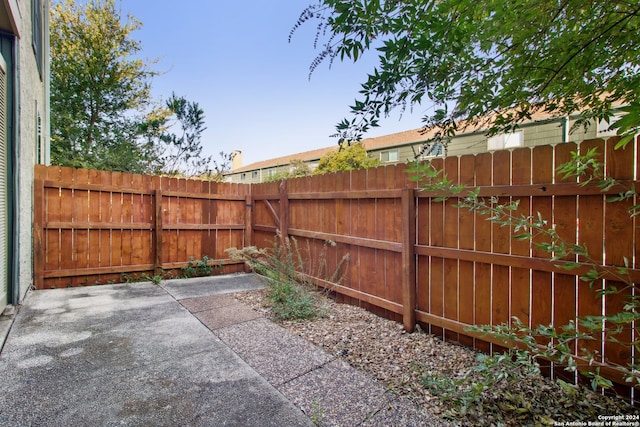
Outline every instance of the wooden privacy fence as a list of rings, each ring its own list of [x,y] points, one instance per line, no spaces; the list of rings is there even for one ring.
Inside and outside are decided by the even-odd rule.
[[[144,272],[148,274],[185,265],[189,256],[207,255],[231,272],[244,268],[228,260],[224,249],[251,245],[269,247],[277,234],[295,238],[307,261],[306,274],[318,284],[332,288],[342,299],[403,323],[410,330],[417,322],[436,335],[485,351],[500,349],[503,342],[465,330],[472,325],[509,323],[515,315],[527,326],[566,324],[580,316],[599,315],[619,311],[633,291],[620,284],[612,274],[599,279],[593,289],[578,278],[589,269],[585,257],[551,261],[551,255],[536,248],[541,239],[513,240],[514,230],[494,224],[481,214],[457,207],[457,200],[438,201],[439,194],[418,190],[407,174],[405,164],[387,167],[295,179],[276,183],[236,185],[57,168],[36,167],[35,202],[35,282],[37,288],[76,285],[118,279],[122,273]],[[621,150],[613,150],[614,140],[571,143],[432,160],[454,183],[479,187],[481,197],[496,196],[500,202],[521,200],[516,214],[544,216],[567,242],[587,246],[592,261],[610,271],[627,263],[632,281],[640,282],[640,242],[637,218],[630,218],[628,210],[637,200],[610,203],[594,184],[582,185],[574,178],[563,178],[555,168],[571,158],[571,152],[597,148],[609,174],[621,182],[608,195],[639,183],[638,140]],[[582,346],[599,352],[594,363],[608,377],[621,384],[624,376],[614,365],[625,365],[637,356],[627,347],[604,339],[580,342],[572,348],[576,355]],[[333,271],[345,254],[350,255],[345,278],[340,284],[330,283],[316,273],[323,253],[328,271]],[[638,338],[637,328],[626,327],[616,338],[628,342]],[[618,286],[621,292],[603,298],[596,293],[605,286]],[[575,270],[562,269],[562,262],[580,262]],[[554,366],[545,369],[553,375]],[[632,389],[619,387],[626,394]]]
[[[206,255],[218,270],[226,273],[244,270],[244,266],[228,259],[224,250],[232,246],[241,247],[251,241],[251,220],[249,187],[211,182],[67,168],[36,166],[34,194],[34,281],[36,289],[119,282],[144,275],[151,276],[186,266],[190,258],[199,259]]]
[[[437,335],[483,351],[499,350],[504,342],[467,331],[470,325],[510,323],[513,315],[533,329],[538,325],[564,325],[580,316],[599,315],[620,311],[632,292],[610,274],[597,281],[593,289],[578,277],[590,269],[584,257],[552,261],[551,255],[537,248],[540,238],[515,241],[513,229],[492,223],[486,217],[457,206],[458,200],[437,201],[438,194],[417,190],[405,172],[406,166],[399,165],[366,170],[254,185],[252,189],[254,243],[260,246],[270,245],[276,230],[301,242],[310,242],[312,261],[326,241],[336,242],[328,251],[329,271],[346,253],[350,254],[347,276],[341,285],[330,284],[316,276],[315,283],[331,287],[348,302],[362,305],[375,312],[403,322],[409,330],[418,322]],[[500,203],[521,200],[516,215],[543,215],[566,242],[587,246],[592,261],[613,273],[617,266],[629,265],[629,275],[636,283],[640,280],[638,219],[630,217],[628,210],[636,201],[607,203],[605,198],[639,182],[637,141],[623,150],[614,150],[615,139],[605,144],[601,141],[586,141],[578,145],[572,143],[433,160],[434,167],[444,170],[453,183],[479,187],[482,197],[497,196]],[[572,151],[586,152],[598,147],[601,161],[606,161],[606,172],[622,183],[604,194],[594,184],[582,185],[574,178],[565,178],[555,171],[557,166],[570,160]],[[601,368],[601,373],[619,383],[624,383],[623,374],[610,363],[625,365],[635,356],[629,347],[603,340],[580,342],[571,349],[577,355],[582,346],[598,352],[593,365]],[[636,329],[627,327],[615,338],[628,342],[638,338]],[[618,286],[621,293],[598,298],[597,291],[605,286]],[[577,269],[567,270],[561,266],[569,261],[581,263]],[[632,393],[628,387],[621,386],[619,392]],[[547,373],[554,373],[553,366],[546,366]]]

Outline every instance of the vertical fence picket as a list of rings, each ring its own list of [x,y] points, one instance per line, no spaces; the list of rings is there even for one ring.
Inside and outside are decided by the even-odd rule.
[[[355,245],[351,247],[351,257],[349,274],[347,282],[350,288],[363,292],[362,282],[367,280],[363,277],[366,273],[366,268],[364,265],[365,260],[361,256],[361,248]],[[350,207],[349,214],[351,231],[353,236],[358,237],[362,237],[363,222],[364,222],[360,205],[361,200],[350,200]],[[349,190],[354,191],[365,190],[365,185],[366,175],[361,171],[352,171],[348,173],[350,177]],[[347,297],[342,300],[347,303],[359,304],[358,300]]]
[[[459,320],[459,275],[458,260],[446,258],[443,264],[443,313],[445,318],[457,321]],[[458,201],[454,198],[450,198],[444,202],[443,231],[443,246],[448,248],[459,249],[459,208],[457,207]],[[450,181],[455,184],[459,184],[459,169],[457,157],[450,157],[445,160],[444,169],[445,173]],[[448,330],[444,333],[448,340],[459,341],[459,333]]]
[[[406,222],[412,222],[411,232],[412,236],[407,250],[412,254],[413,287],[415,295],[415,258],[414,254],[415,234],[415,197],[411,191],[412,204],[409,212],[403,215],[403,203],[402,196],[398,198],[386,198],[384,221],[385,231],[382,238],[386,241],[397,242],[405,242],[403,235]],[[381,251],[385,261],[385,283],[384,298],[402,305],[403,297],[402,286],[396,285],[404,282],[404,274],[401,268],[397,267],[403,265],[403,252]],[[381,190],[405,189],[402,165],[385,167],[385,179]],[[411,308],[415,311],[415,302]],[[403,243],[403,251],[405,250]]]
[[[211,199],[207,198],[208,199],[201,199],[198,204],[200,223],[209,227],[200,231],[199,236],[201,251],[202,254],[215,259],[219,257],[218,256],[215,245],[212,244],[216,241],[211,237],[215,235],[215,231],[210,228],[212,222],[210,209]],[[215,183],[208,181],[201,181],[196,191],[210,197],[215,192],[216,188]]]
[[[474,317],[476,324],[485,325],[491,324],[491,308],[492,304],[491,295],[491,265],[483,262],[475,262],[474,269],[475,276],[474,301]],[[486,217],[476,212],[475,219],[474,250],[484,252],[491,252],[491,233],[492,229],[491,224]],[[492,183],[492,155],[489,153],[483,153],[476,156],[475,171],[476,186],[490,186]],[[487,352],[491,349],[490,344],[477,338],[475,342],[476,349]]]
[[[580,256],[579,261],[590,263],[590,262],[603,263],[604,237],[603,231],[604,223],[604,197],[600,195],[579,196],[578,218],[579,230],[579,244],[588,248],[589,256]],[[597,279],[592,286],[585,282],[581,281],[578,286],[578,316],[583,317],[592,315],[597,316],[602,314],[603,298],[597,295],[597,291],[603,288],[603,280]],[[597,352],[595,362],[602,362],[603,347],[603,335],[601,333],[594,335],[593,340],[582,340],[577,343],[578,348],[584,348],[588,350]],[[579,147],[580,154],[585,154],[592,148],[598,149],[597,161],[604,162],[604,143],[599,140],[582,141]]]
[[[402,206],[402,216],[405,220],[402,227],[402,241],[403,245],[402,260],[402,292],[403,318],[403,325],[406,331],[413,331],[416,324],[416,318],[415,314],[416,306],[416,278],[415,271],[416,267],[415,252],[415,189],[403,189],[401,202]]]
[[[133,265],[141,265],[143,262],[143,255],[142,251],[143,243],[143,230],[137,228],[131,230],[131,250],[130,263]],[[142,194],[132,193],[131,196],[131,214],[130,219],[132,224],[139,224],[143,222],[144,208],[144,199]],[[131,189],[141,189],[143,186],[143,182],[142,175],[131,175]]]
[[[154,255],[154,274],[158,276],[162,275],[162,266],[164,257],[163,250],[163,238],[164,240],[163,226],[164,214],[162,190],[156,187],[154,195],[154,206],[155,210],[154,214],[154,231],[153,235]]]
[[[219,212],[223,210],[222,205],[222,201],[218,200],[210,200],[208,204],[210,223],[217,226],[220,224],[220,217]],[[221,253],[222,248],[220,248],[219,239],[221,232],[217,228],[211,231],[210,236],[211,240],[209,247],[213,254],[217,254]],[[209,187],[209,194],[220,194],[224,193],[224,184],[220,183],[211,183]]]
[[[531,321],[532,327],[535,328],[540,325],[548,325],[552,323],[552,301],[552,272],[533,270],[532,275],[532,291],[531,304],[532,308]],[[532,184],[551,184],[553,177],[553,148],[549,146],[534,147],[532,154]],[[540,217],[552,222],[552,204],[553,200],[551,196],[542,195],[533,197],[531,211],[535,219]],[[551,254],[539,248],[540,244],[551,243],[546,237],[533,237],[532,256],[547,259],[551,259]],[[545,374],[551,374],[551,365],[542,360],[541,367]],[[545,339],[538,339],[539,344],[546,345],[549,341]]]
[[[101,223],[101,190],[90,190],[88,195],[89,197],[88,220],[90,225],[88,238],[89,242],[88,263],[87,268],[100,268],[100,258],[102,242],[101,241],[101,226],[95,226]],[[89,170],[88,183],[92,185],[99,185],[101,180],[101,171]],[[99,277],[95,279],[95,283],[100,283]]]
[[[416,267],[416,286],[417,290],[416,301],[417,310],[427,313],[429,313],[430,301],[430,260],[429,256],[422,254],[417,254]],[[429,198],[425,197],[420,197],[420,190],[418,189],[416,204],[416,244],[422,246],[428,246],[430,243],[430,231],[431,223],[429,205]]]
[[[459,271],[459,296],[458,305],[459,315],[458,320],[465,324],[475,324],[474,317],[474,262],[460,259],[458,267]],[[474,234],[475,224],[474,213],[468,209],[462,208],[458,211],[459,220],[459,249],[464,250],[474,250]],[[459,163],[460,174],[459,179],[460,184],[469,187],[475,186],[475,174],[474,172],[475,160],[474,156],[461,156]],[[473,347],[474,343],[474,339],[466,335],[460,334],[459,339],[461,344]]]
[[[509,305],[510,287],[510,269],[507,265],[492,265],[492,276],[491,297],[492,301],[491,312],[491,321],[492,325],[501,325],[510,323],[510,309]],[[505,150],[493,152],[493,163],[492,167],[493,173],[492,179],[493,185],[507,186],[511,184],[511,174],[512,170],[511,161],[511,152]],[[503,254],[509,254],[511,249],[511,239],[510,228],[497,223],[492,223],[492,253]],[[498,205],[506,205],[511,202],[510,197],[498,197]],[[504,347],[499,347],[494,344],[493,351],[504,352]]]
[[[429,313],[442,318],[444,314],[444,258],[437,256],[430,256],[430,285],[429,292],[430,300]],[[444,247],[444,210],[445,202],[436,200],[432,198],[430,201],[430,222],[429,227],[430,241],[430,245],[436,247]],[[444,330],[442,327],[431,325],[431,333],[439,337],[444,338]],[[444,171],[444,167],[442,159],[436,159],[432,162],[432,166],[439,171]]]
[[[110,224],[110,228],[102,228],[98,231],[99,247],[99,263],[98,267],[103,268],[114,266],[113,257],[113,234],[112,199],[112,192],[110,191],[111,181],[111,173],[102,171],[96,178],[96,183],[104,188],[95,196],[99,197],[99,210],[98,221],[102,224]],[[111,280],[115,276],[107,275],[99,275],[96,279],[102,282]]]
[[[511,292],[510,311],[509,315],[510,319],[514,316],[518,318],[525,326],[530,326],[530,313],[531,287],[530,270],[525,268],[511,267]],[[527,147],[514,150],[512,153],[512,185],[527,185],[531,184],[531,149]],[[531,246],[531,239],[522,237],[517,240],[514,236],[522,236],[523,230],[515,230],[513,226],[510,231],[511,247],[510,254],[517,256],[530,256]],[[531,214],[531,197],[516,197],[511,199],[518,202],[518,206],[514,214],[518,217],[523,217],[528,218]]]
[[[44,187],[45,208],[43,221],[47,231],[43,234],[46,247],[45,252],[43,279],[41,286],[54,288],[60,286],[61,279],[53,278],[45,281],[44,272],[49,271],[58,271],[62,269],[61,264],[61,230],[50,226],[51,223],[60,222],[61,218],[61,205],[60,188],[52,185]],[[53,183],[60,183],[61,179],[61,170],[57,167],[47,167],[45,173],[44,181],[50,181]]]
[[[128,227],[132,225],[133,209],[133,194],[126,189],[132,189],[132,175],[128,173],[122,173],[122,191],[121,195],[122,199],[122,221],[123,225],[122,232],[122,266],[132,265],[133,261],[133,240],[134,230]],[[131,279],[137,279],[137,274],[131,275]],[[124,275],[128,278],[130,276]]]
[[[633,240],[628,238],[634,234],[633,223],[630,217],[630,210],[633,205],[633,200],[627,200],[605,203],[604,214],[604,244],[605,262],[607,266],[623,268],[629,266],[630,257],[633,252]],[[626,366],[631,357],[632,348],[626,343],[631,343],[633,334],[631,326],[626,324],[618,333],[616,323],[608,322],[605,325],[605,340],[603,352],[603,359],[609,363]],[[634,175],[634,145],[630,144],[623,148],[615,149],[618,138],[612,138],[605,143],[606,166],[606,175],[618,180],[632,180]],[[632,288],[622,281],[622,280],[605,280],[606,289],[616,288],[618,292],[606,296],[604,310],[606,314],[623,312],[624,305],[631,301],[633,295]],[[618,390],[618,392],[627,394],[628,388]],[[620,279],[625,279],[623,274]]]
[[[573,274],[566,274],[555,272],[553,276],[553,303],[552,315],[554,326],[557,328],[576,320],[577,277]],[[554,216],[553,220],[555,228],[560,238],[568,245],[577,244],[577,196],[555,196],[553,208]],[[559,172],[559,167],[571,161],[572,153],[578,149],[575,143],[565,143],[554,146],[555,172],[555,183],[576,183],[576,178],[572,176],[565,176]],[[575,374],[566,371],[561,367],[556,367],[554,371],[555,376],[571,382],[575,381]],[[562,259],[568,261],[576,261],[575,255],[568,255]],[[575,343],[571,343],[570,348],[575,355],[579,351],[575,347]]]
[[[61,236],[60,241],[60,268],[63,270],[72,270],[75,264],[74,253],[75,245],[74,237],[75,231],[73,228],[61,227],[60,232]],[[74,192],[70,189],[60,189],[60,222],[70,224],[74,222],[73,199]],[[67,168],[61,168],[61,182],[71,187],[74,181],[74,170]],[[72,286],[76,280],[74,276],[67,280],[66,286]]]
[[[73,269],[83,269],[88,267],[89,255],[90,250],[89,243],[89,231],[87,225],[89,218],[89,191],[82,189],[74,190],[72,207],[74,227],[74,245],[73,256],[74,260]],[[89,180],[88,171],[84,169],[76,169],[74,172],[74,184],[82,186],[87,184]],[[81,278],[74,278],[72,282],[74,286],[83,285],[87,283]]]
[[[381,198],[373,198],[370,203],[365,204],[368,213],[367,217],[368,219],[366,237],[377,240],[385,240],[386,228],[392,225],[388,220],[389,209],[388,200]],[[387,299],[387,280],[389,279],[386,266],[387,254],[382,251],[375,249],[374,252],[376,271],[375,279],[372,280],[369,292],[375,295],[379,295]],[[378,190],[385,187],[387,165],[382,167],[374,168],[367,170],[367,190]],[[391,314],[385,313],[386,318]]]
[[[321,231],[325,233],[336,234],[337,225],[336,224],[336,207],[335,200],[327,199],[322,199],[320,204],[320,208],[323,213],[322,218],[322,226]],[[326,239],[320,242],[321,250],[325,252],[325,260],[326,266],[323,272],[323,278],[329,278],[331,274],[335,271],[338,262],[337,257],[337,252],[336,247],[328,243]],[[324,192],[329,192],[334,190],[336,186],[336,173],[326,174],[321,184],[321,190]]]
[[[351,214],[351,200],[346,200],[341,198],[336,200],[336,233],[339,235],[351,235],[351,223],[352,219]],[[356,254],[353,253],[353,246],[346,244],[338,244],[336,257],[340,260],[345,256],[349,255],[349,260],[344,267],[345,267],[343,284],[350,284],[350,274],[354,268],[354,261]],[[341,174],[336,180],[336,186],[335,190],[339,192],[348,191],[351,189],[350,172],[346,172]],[[336,295],[339,302],[345,298],[341,295]]]
[[[123,193],[117,190],[123,186],[122,173],[110,173],[112,190],[111,193],[111,220],[113,224],[111,231],[111,266],[123,267],[123,231],[121,227],[123,220]]]
[[[145,193],[142,196],[142,206],[141,223],[147,225],[147,227],[142,233],[141,259],[143,264],[149,264],[153,265],[152,270],[155,276],[155,253],[153,232],[154,234],[153,225],[155,214],[155,205],[153,200],[155,188],[154,183],[154,177],[150,176],[142,176],[142,185]]]
[[[44,166],[40,165],[36,165],[34,169],[34,208],[33,233],[34,237],[33,244],[33,272],[34,287],[41,290],[44,286],[44,282],[46,237],[45,232],[45,214],[46,208],[44,182],[46,175],[46,170]]]

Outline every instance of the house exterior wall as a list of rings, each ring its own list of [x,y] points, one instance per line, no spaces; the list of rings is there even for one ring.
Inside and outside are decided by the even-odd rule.
[[[568,135],[568,141],[565,141],[565,118],[559,118],[552,120],[522,124],[519,130],[522,134],[522,145],[528,147],[591,139],[598,137],[597,126],[590,126],[586,132],[582,127],[575,130]],[[483,132],[472,132],[455,136],[448,144],[446,156],[460,156],[470,154],[476,154],[488,151],[488,136]],[[367,151],[371,157],[380,158],[381,153],[392,150],[398,150],[398,161],[388,162],[389,164],[413,161],[415,154],[419,152],[422,142],[407,144],[381,148]]]
[[[10,232],[13,240],[9,253],[11,268],[9,303],[19,303],[33,283],[33,197],[34,165],[38,163],[49,164],[49,39],[48,35],[49,7],[49,0],[0,0],[0,12],[2,24],[2,37],[5,47],[2,54],[11,56],[12,77],[10,83],[12,91],[7,94],[11,99],[13,122],[12,131],[10,136],[12,148],[12,176],[7,176],[7,185],[11,186],[12,191],[9,196],[13,212]],[[41,55],[41,69],[38,65],[37,54]],[[39,13],[34,13],[32,6],[39,8]],[[34,23],[32,16],[39,18],[40,22]],[[34,40],[34,28],[36,36]],[[33,46],[39,44],[38,48]]]
[[[18,156],[19,160],[17,171],[19,175],[19,216],[18,220],[19,240],[19,262],[18,266],[19,294],[21,300],[33,282],[33,197],[34,165],[38,163],[49,164],[49,119],[48,80],[49,73],[48,60],[48,32],[49,4],[48,0],[37,2],[29,0],[20,0],[20,6],[23,13],[23,24],[22,35],[18,43],[20,68],[19,83],[19,95],[20,99]],[[32,42],[32,13],[31,6],[39,4],[40,8],[42,42],[43,49],[42,72],[39,71]]]

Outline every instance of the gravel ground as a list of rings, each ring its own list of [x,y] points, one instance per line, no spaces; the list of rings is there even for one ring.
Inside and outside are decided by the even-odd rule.
[[[368,373],[386,385],[387,389],[409,398],[414,402],[425,406],[432,412],[451,422],[467,425],[536,425],[582,420],[587,421],[597,421],[599,415],[639,414],[638,408],[633,408],[618,399],[609,399],[583,388],[563,389],[555,383],[539,376],[521,375],[515,383],[494,386],[481,402],[476,402],[464,415],[451,410],[456,408],[449,400],[430,394],[423,384],[423,377],[428,376],[439,378],[458,378],[477,365],[476,358],[477,353],[465,347],[446,342],[420,331],[406,334],[401,324],[380,317],[358,307],[326,300],[325,316],[312,321],[286,322],[275,320],[267,305],[265,290],[233,294],[235,298],[305,339],[322,348],[330,354],[341,357],[351,365]],[[512,394],[518,398],[504,399]]]

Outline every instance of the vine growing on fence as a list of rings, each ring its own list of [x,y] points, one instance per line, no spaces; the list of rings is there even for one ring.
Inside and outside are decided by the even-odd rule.
[[[415,163],[408,171],[421,190],[436,193],[435,201],[444,201],[451,198],[457,199],[457,206],[473,212],[502,227],[510,227],[513,231],[512,238],[531,242],[538,249],[549,253],[555,267],[569,271],[587,268],[580,278],[594,290],[596,282],[605,284],[595,292],[597,298],[618,294],[627,296],[622,310],[611,313],[579,317],[565,325],[538,325],[530,327],[515,316],[509,324],[473,326],[469,330],[493,336],[511,347],[525,349],[537,360],[542,358],[563,366],[570,372],[579,372],[588,378],[593,389],[614,387],[612,381],[601,374],[598,361],[602,355],[591,346],[584,346],[584,342],[607,342],[624,346],[629,349],[629,362],[624,365],[608,361],[609,365],[619,369],[623,374],[625,381],[632,386],[640,385],[640,289],[629,274],[630,263],[629,258],[624,258],[624,266],[604,266],[590,255],[587,246],[567,241],[561,237],[553,223],[539,213],[527,215],[518,212],[519,200],[505,201],[497,197],[482,197],[479,189],[453,183],[442,170],[438,170],[430,163]],[[558,167],[557,171],[565,177],[576,176],[581,185],[595,184],[605,193],[615,187],[623,189],[617,195],[606,199],[610,203],[634,201],[637,190],[632,186],[626,188],[618,181],[605,175],[603,164],[597,160],[597,151],[592,149],[583,154],[572,152],[572,160]],[[640,205],[634,204],[627,210],[631,218],[640,214]],[[628,338],[621,338],[623,330]]]

